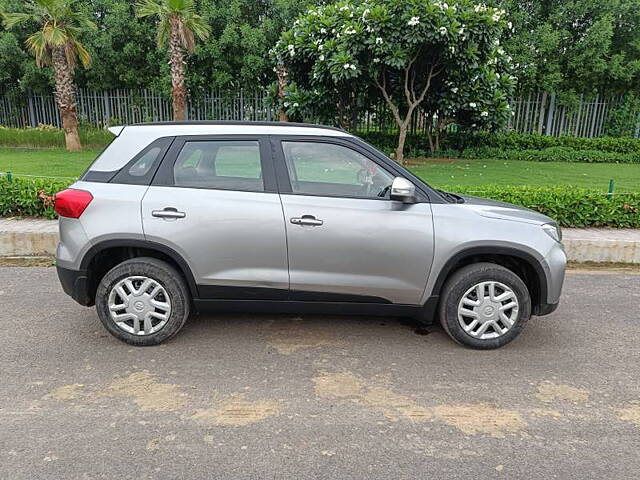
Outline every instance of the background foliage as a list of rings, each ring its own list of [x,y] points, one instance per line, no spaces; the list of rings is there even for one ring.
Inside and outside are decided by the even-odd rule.
[[[640,91],[640,0],[496,0],[484,2],[505,9],[514,31],[504,41],[505,54],[512,57],[519,88],[547,89],[562,92],[566,103],[580,93],[589,93],[603,89],[620,92]],[[198,0],[198,9],[212,29],[213,34],[209,40],[198,46],[195,55],[190,58],[188,83],[190,88],[267,86],[274,81],[273,67],[267,52],[276,42],[281,32],[291,27],[295,18],[311,5],[320,4],[319,0]],[[78,85],[99,90],[132,87],[151,86],[169,93],[169,80],[166,53],[155,48],[155,29],[152,21],[136,19],[131,0],[81,0],[80,5],[94,17],[99,30],[81,39],[96,60],[92,69],[77,72]],[[31,89],[35,91],[50,91],[52,84],[51,69],[38,70],[23,45],[31,26],[26,25],[15,32],[8,32],[0,25],[0,83],[4,89]],[[10,11],[20,11],[23,7],[23,0],[0,0],[0,7]]]

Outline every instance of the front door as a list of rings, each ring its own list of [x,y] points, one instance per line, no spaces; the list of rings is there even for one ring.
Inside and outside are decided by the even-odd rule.
[[[288,278],[285,228],[282,209],[276,187],[267,138],[240,138],[182,137],[175,140],[142,203],[143,228],[147,239],[165,244],[180,253],[190,266],[195,278],[201,298],[224,298],[287,299],[289,285]]]
[[[375,302],[419,305],[424,291],[433,256],[433,227],[430,203],[405,204],[390,200],[389,191],[394,175],[357,148],[336,140],[291,140],[274,141],[280,164],[281,198],[286,222],[291,294],[293,299]]]

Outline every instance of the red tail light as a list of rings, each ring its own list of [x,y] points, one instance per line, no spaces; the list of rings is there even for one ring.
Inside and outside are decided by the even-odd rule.
[[[55,194],[55,204],[54,209],[60,216],[72,218],[79,218],[93,199],[91,192],[75,189],[66,189]]]

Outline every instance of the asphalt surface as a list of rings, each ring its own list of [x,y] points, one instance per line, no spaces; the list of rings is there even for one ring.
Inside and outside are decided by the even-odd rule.
[[[533,319],[519,338],[501,350],[487,352],[471,351],[453,344],[439,327],[417,335],[412,326],[393,318],[244,315],[204,316],[193,318],[175,338],[160,347],[134,348],[112,338],[101,326],[93,309],[80,307],[62,293],[53,268],[0,268],[0,479],[185,478],[269,479],[274,478],[379,479],[448,478],[513,478],[606,479],[639,478],[640,462],[640,275],[613,273],[569,273],[560,309],[551,316]]]

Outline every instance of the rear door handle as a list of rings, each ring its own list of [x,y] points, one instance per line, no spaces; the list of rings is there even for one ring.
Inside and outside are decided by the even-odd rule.
[[[183,218],[186,216],[185,212],[178,211],[175,207],[166,207],[162,210],[152,210],[152,216],[154,217],[165,218],[169,218],[174,219]]]
[[[290,223],[297,225],[302,225],[319,226],[323,225],[323,220],[317,219],[312,215],[304,215],[301,217],[294,217],[290,219]]]

